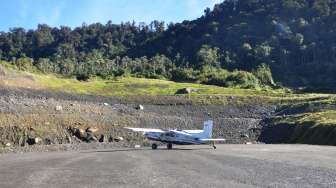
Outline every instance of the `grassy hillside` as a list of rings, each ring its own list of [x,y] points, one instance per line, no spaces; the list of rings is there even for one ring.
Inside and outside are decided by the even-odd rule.
[[[74,79],[64,79],[51,75],[34,75],[38,83],[42,86],[46,88],[62,91],[79,93],[80,94],[91,94],[109,96],[119,96],[142,95],[174,95],[179,89],[188,87],[194,89],[194,94],[209,95],[224,95],[247,96],[245,95],[254,96],[285,96],[289,94],[286,90],[278,89],[280,90],[271,90],[262,89],[258,90],[250,89],[226,88],[214,86],[190,83],[179,83],[171,81],[152,79],[139,78],[125,77],[117,78],[113,80],[93,80],[86,82],[81,82]]]
[[[273,104],[278,106],[277,113],[268,124],[273,126],[275,131],[284,126],[288,127],[288,135],[283,135],[286,137],[284,142],[293,143],[324,144],[336,145],[336,96],[328,94],[316,94],[312,93],[300,94],[296,94],[287,89],[251,89],[229,88],[191,83],[179,83],[162,80],[126,77],[122,77],[111,80],[92,79],[85,82],[74,79],[60,77],[56,75],[24,72],[7,67],[0,67],[0,76],[1,80],[0,85],[10,87],[28,88],[69,93],[71,94],[92,95],[104,96],[108,97],[112,96],[124,98],[137,98],[141,97],[153,99],[145,96],[172,96],[184,98],[200,104],[227,104],[228,102],[238,104]],[[176,91],[183,88],[191,88],[195,91],[190,95],[175,95]]]
[[[252,89],[244,89],[232,87],[231,88],[191,83],[183,83],[164,80],[127,77],[120,77],[110,80],[103,80],[98,78],[94,78],[88,81],[79,81],[75,79],[62,77],[52,74],[30,73],[16,70],[9,66],[6,67],[2,66],[1,70],[4,72],[0,84],[12,87],[38,89],[84,95],[95,95],[108,97],[113,96],[125,98],[133,98],[138,96],[157,95],[171,96],[172,95],[187,98],[197,102],[208,104],[225,104],[229,98],[233,97],[240,103],[250,102],[267,103],[286,103],[296,101],[308,101],[313,100],[316,98],[327,98],[331,95],[321,94],[296,94],[285,88],[281,89],[262,88]],[[192,88],[193,92],[189,95],[175,95],[178,90],[184,88]]]
[[[251,89],[231,88],[208,85],[193,83],[183,83],[164,80],[129,77],[119,77],[109,80],[105,80],[97,78],[90,79],[89,81],[80,81],[70,78],[65,78],[61,76],[50,74],[33,73],[29,72],[19,71],[12,65],[5,63],[1,63],[0,68],[0,73],[1,80],[0,84],[8,86],[19,87],[25,87],[39,89],[45,89],[76,94],[82,94],[106,96],[127,96],[150,95],[174,95],[179,89],[186,88],[192,88],[193,92],[192,95],[216,95],[239,96],[254,96],[277,97],[302,97],[303,95],[293,95],[289,89],[277,89],[265,88]],[[309,95],[304,95],[306,97]]]

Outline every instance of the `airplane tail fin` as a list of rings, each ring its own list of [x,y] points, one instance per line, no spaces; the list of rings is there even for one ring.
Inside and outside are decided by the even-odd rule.
[[[211,138],[212,136],[213,122],[212,120],[208,120],[204,122],[204,125],[203,134],[205,137],[206,138]]]

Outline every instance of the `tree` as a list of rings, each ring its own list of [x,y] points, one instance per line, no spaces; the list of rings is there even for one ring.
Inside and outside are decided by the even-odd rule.
[[[220,67],[220,58],[219,49],[217,48],[212,48],[207,45],[203,45],[200,50],[199,50],[197,54],[198,64],[200,67],[205,66],[209,66]]]
[[[54,69],[51,61],[49,60],[51,59],[45,58],[39,58],[35,66],[36,66],[38,70],[39,70],[43,73],[45,73],[52,72]]]
[[[258,66],[258,67],[253,73],[260,81],[262,85],[269,86],[276,86],[276,85],[273,79],[271,70],[269,66],[265,64],[262,64]]]

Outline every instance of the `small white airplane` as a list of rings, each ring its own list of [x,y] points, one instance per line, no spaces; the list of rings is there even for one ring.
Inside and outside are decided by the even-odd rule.
[[[209,120],[204,122],[204,129],[202,130],[178,130],[176,129],[172,130],[156,129],[140,128],[136,128],[126,127],[124,128],[135,132],[143,132],[144,136],[151,140],[162,142],[167,144],[167,149],[172,149],[172,145],[174,144],[179,145],[199,145],[203,144],[212,143],[213,148],[216,149],[215,142],[218,141],[224,141],[226,140],[221,138],[215,139],[211,139],[212,135],[213,121]],[[158,145],[155,143],[152,144],[152,149],[157,149]]]

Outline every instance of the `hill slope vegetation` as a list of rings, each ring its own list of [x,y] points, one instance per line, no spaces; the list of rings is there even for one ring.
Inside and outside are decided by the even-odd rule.
[[[326,90],[331,91],[335,88],[336,71],[335,60],[336,40],[335,32],[336,2],[331,0],[227,0],[211,9],[206,9],[203,16],[196,20],[167,25],[159,21],[154,21],[149,24],[129,22],[118,24],[109,23],[103,24],[99,23],[88,25],[84,24],[80,27],[72,29],[68,27],[53,28],[44,24],[38,25],[36,30],[26,30],[22,28],[14,28],[9,31],[0,33],[0,58],[15,64],[21,69],[27,69],[31,66],[35,66],[42,71],[58,73],[68,76],[75,76],[84,80],[93,75],[105,78],[130,74],[140,77],[169,79],[179,81],[194,81],[222,86],[237,86],[251,88],[267,86],[275,87],[276,82],[281,85],[320,91]]]

